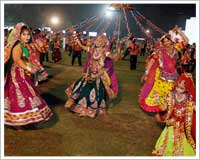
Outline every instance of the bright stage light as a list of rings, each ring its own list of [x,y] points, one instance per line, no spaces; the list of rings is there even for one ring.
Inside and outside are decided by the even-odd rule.
[[[114,7],[109,7],[108,9],[112,11],[116,10],[115,9]]]
[[[89,32],[89,36],[92,37],[96,37],[97,36],[97,32]]]
[[[105,14],[106,14],[106,17],[111,18],[112,16],[112,12],[108,10],[107,10]]]
[[[150,30],[148,29],[147,28],[146,33],[150,33]]]
[[[186,19],[185,31],[182,31],[185,33],[189,40],[189,44],[196,43],[197,45],[198,41],[197,36],[196,37],[197,28],[198,24],[197,26],[197,18],[195,17],[190,17],[190,19]]]
[[[51,18],[51,20],[52,24],[57,25],[59,22],[59,18],[54,16],[54,17]]]

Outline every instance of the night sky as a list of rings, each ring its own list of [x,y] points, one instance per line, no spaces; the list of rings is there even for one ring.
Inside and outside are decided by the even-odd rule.
[[[110,5],[106,4],[6,4],[4,9],[5,13],[5,25],[12,25],[18,22],[24,22],[33,28],[37,28],[41,27],[48,26],[56,30],[64,29],[72,25],[77,24],[85,19],[99,14],[102,18],[106,8]],[[185,28],[185,21],[191,17],[196,17],[195,4],[137,4],[133,4],[134,8],[141,13],[147,18],[166,32],[177,24],[179,26],[184,30]],[[130,14],[127,14],[131,30],[136,36],[144,36],[136,25],[133,19]],[[53,27],[50,22],[50,18],[54,15],[58,16],[62,20],[58,27]],[[124,19],[122,19],[121,30],[122,34],[127,34],[126,28],[125,26]],[[115,26],[115,22],[113,22],[111,26],[108,30],[108,32],[112,32]],[[145,23],[146,22],[142,22],[142,23],[146,29],[147,27]],[[153,33],[155,36],[159,33],[154,32]],[[105,18],[107,22],[110,20]],[[97,24],[101,22],[97,22]]]

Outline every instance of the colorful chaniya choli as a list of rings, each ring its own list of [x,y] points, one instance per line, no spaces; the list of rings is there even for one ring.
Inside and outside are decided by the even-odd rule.
[[[156,143],[155,148],[152,153],[153,155],[160,156],[195,156],[195,147],[196,149],[195,143],[192,137],[191,132],[192,121],[193,111],[192,102],[188,100],[188,96],[186,96],[186,98],[180,102],[176,101],[175,104],[174,108],[171,108],[169,112],[171,112],[169,119],[174,120],[174,124],[170,126],[166,126],[162,132]],[[177,99],[175,98],[175,94],[174,93],[174,99]]]
[[[159,48],[152,56],[151,58],[153,58],[155,63],[153,65],[149,71],[146,82],[145,83],[141,90],[140,94],[139,99],[140,104],[143,109],[148,112],[158,112],[162,111],[161,105],[164,101],[164,97],[171,91],[173,87],[178,75],[176,71],[177,52],[174,48],[174,50],[172,54],[168,53],[166,49],[164,48]]]
[[[16,63],[12,62],[12,53],[11,55],[11,65],[7,71],[6,78],[6,80],[4,88],[4,115],[5,123],[6,125],[17,126],[25,125],[42,121],[47,120],[52,116],[52,113],[50,109],[46,103],[40,95],[34,86],[30,78],[30,77],[23,68],[19,67]],[[23,51],[23,59],[27,61],[28,61],[28,57],[27,52],[25,54]],[[24,49],[21,50],[24,51]]]
[[[97,49],[94,49],[94,50],[90,52],[91,56],[89,61],[88,64],[87,70],[83,77],[82,77],[65,90],[67,95],[68,95],[68,99],[65,105],[66,107],[72,111],[77,113],[81,116],[95,117],[98,114],[103,114],[107,111],[108,107],[108,103],[107,103],[109,99],[113,99],[116,95],[111,86],[111,80],[105,68],[105,59],[106,57],[104,53],[97,52]],[[96,76],[100,74],[98,73],[102,74],[100,76]]]
[[[55,41],[54,46],[52,54],[52,59],[55,63],[60,61],[61,59],[62,61],[61,51],[60,50],[60,46],[59,42],[56,42]]]
[[[31,63],[38,68],[38,71],[33,75],[34,81],[42,81],[47,79],[48,78],[48,74],[46,70],[44,68],[40,63],[40,54],[44,54],[45,53],[41,53],[36,49],[35,45],[37,45],[35,41],[34,43],[31,43],[28,45],[27,46],[29,54],[29,62]]]
[[[114,68],[113,60],[109,57],[105,57],[104,62],[104,67],[106,70],[110,78],[111,82],[111,87],[114,92],[115,95],[117,96],[119,92],[119,87],[116,74]],[[88,53],[87,56],[83,69],[83,72],[86,73],[88,69],[90,60],[91,58],[91,53]]]

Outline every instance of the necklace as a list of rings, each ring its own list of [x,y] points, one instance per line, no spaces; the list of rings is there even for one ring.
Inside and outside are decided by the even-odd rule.
[[[184,102],[187,98],[186,94],[179,94],[181,95],[175,94],[175,99],[177,104],[178,102],[178,104]]]
[[[171,47],[167,47],[166,50],[167,55],[171,58],[174,58],[176,54],[175,49],[174,48],[170,46]]]
[[[100,49],[96,48],[93,54],[93,58],[96,60],[100,58],[102,54],[102,49],[98,48]]]

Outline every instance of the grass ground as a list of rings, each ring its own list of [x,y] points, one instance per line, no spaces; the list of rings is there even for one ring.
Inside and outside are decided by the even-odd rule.
[[[82,68],[77,65],[77,60],[75,66],[70,66],[70,58],[67,53],[63,53],[63,59],[59,64],[49,63],[45,62],[48,72],[51,76],[48,82],[41,84],[38,88],[42,96],[54,112],[54,116],[47,122],[37,124],[37,129],[33,129],[29,127],[25,130],[21,131],[17,131],[9,127],[5,126],[5,156],[146,156],[150,155],[156,141],[162,130],[162,127],[157,124],[151,116],[144,112],[143,112],[138,103],[138,95],[141,87],[140,78],[144,72],[144,57],[138,56],[137,70],[133,71],[129,69],[129,60],[115,62],[115,69],[119,83],[120,91],[118,98],[110,106],[109,111],[107,116],[99,116],[95,119],[78,117],[63,107],[67,98],[64,91],[70,84],[81,76],[82,72]]]

